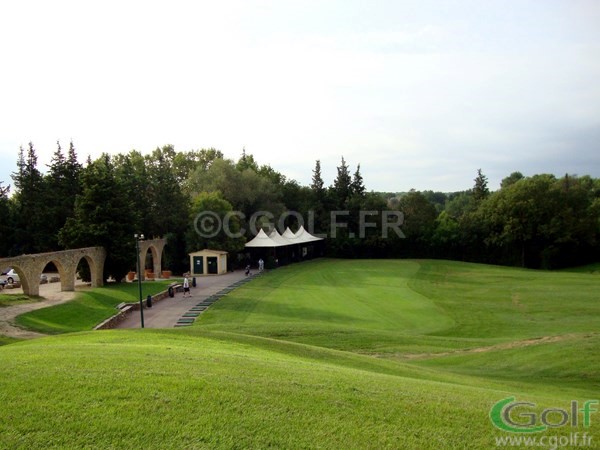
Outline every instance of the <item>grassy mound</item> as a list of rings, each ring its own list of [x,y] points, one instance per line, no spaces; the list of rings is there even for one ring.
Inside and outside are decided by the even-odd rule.
[[[351,261],[323,260],[279,269],[250,282],[213,305],[191,328],[167,330],[124,330],[67,334],[0,347],[0,447],[13,448],[391,448],[423,449],[495,447],[496,439],[508,436],[490,423],[489,410],[496,402],[511,396],[537,405],[534,409],[538,414],[545,408],[569,408],[571,400],[595,399],[600,385],[600,303],[597,298],[597,276],[589,273],[543,272],[442,261]],[[600,419],[596,413],[589,428],[559,427],[543,433],[546,438],[576,432],[600,436]]]
[[[225,333],[215,336],[203,331],[172,331],[130,330],[67,335],[5,346],[0,351],[1,442],[5,448],[344,448],[464,448],[490,448],[493,433],[486,414],[493,403],[509,394],[491,388],[460,385],[438,372],[439,381],[432,381],[406,376],[413,369],[383,360],[380,369],[371,357],[357,355],[342,363],[337,352],[266,339],[238,337],[229,340]],[[563,399],[553,394],[549,397],[529,396],[527,400],[550,406]]]

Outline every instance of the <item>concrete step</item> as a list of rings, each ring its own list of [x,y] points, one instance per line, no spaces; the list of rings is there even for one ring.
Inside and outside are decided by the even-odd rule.
[[[193,318],[180,318],[177,323],[192,323],[196,320]]]

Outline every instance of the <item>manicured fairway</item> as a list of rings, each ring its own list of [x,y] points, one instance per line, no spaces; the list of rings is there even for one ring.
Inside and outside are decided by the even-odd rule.
[[[364,352],[381,356],[398,356],[481,347],[518,340],[571,333],[594,333],[600,331],[599,277],[585,274],[537,271],[445,261],[380,260],[376,261],[346,260],[322,260],[279,269],[232,293],[226,300],[215,305],[197,324],[203,327],[272,337],[343,350]]]
[[[356,261],[322,260],[277,269],[247,284],[215,303],[191,328],[166,330],[127,330],[75,333],[0,346],[0,448],[240,448],[301,448],[483,449],[496,448],[496,440],[514,436],[493,426],[488,414],[495,403],[510,396],[536,405],[530,409],[538,415],[546,408],[570,408],[571,402],[597,399],[600,391],[600,306],[598,298],[599,276],[593,273],[542,272],[442,261]],[[600,448],[600,413],[593,413],[591,426],[557,427],[533,436],[558,439],[572,432],[587,433],[596,439],[589,448]]]

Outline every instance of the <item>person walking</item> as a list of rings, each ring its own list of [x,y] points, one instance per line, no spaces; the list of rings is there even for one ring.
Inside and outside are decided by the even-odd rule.
[[[189,297],[191,297],[191,294],[189,284],[189,279],[187,274],[184,275],[183,288],[183,297],[185,298],[187,293],[188,298]]]
[[[261,273],[264,269],[264,262],[262,258],[260,258],[258,264],[259,262],[259,270]]]

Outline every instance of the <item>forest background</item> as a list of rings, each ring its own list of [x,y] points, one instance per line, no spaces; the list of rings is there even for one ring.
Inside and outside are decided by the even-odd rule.
[[[349,258],[438,258],[537,268],[551,269],[596,262],[600,248],[600,180],[589,176],[540,174],[525,177],[520,171],[507,174],[497,191],[491,192],[483,171],[476,170],[472,189],[450,193],[427,191],[391,192],[372,192],[363,184],[360,163],[352,169],[342,156],[337,175],[328,186],[322,177],[320,161],[315,161],[311,186],[303,186],[266,164],[260,164],[244,150],[237,161],[226,158],[215,148],[178,152],[169,144],[146,155],[134,150],[126,154],[104,155],[80,164],[73,142],[65,152],[59,144],[46,171],[39,170],[35,146],[31,142],[26,149],[20,148],[12,185],[0,182],[0,256],[4,257],[88,246],[103,246],[109,252],[104,274],[120,279],[135,266],[135,233],[143,233],[147,238],[162,237],[167,238],[163,266],[178,274],[188,270],[188,253],[205,248],[221,249],[230,252],[230,270],[246,264],[248,256],[243,246],[259,229],[277,225],[295,230],[302,224],[312,233],[325,236],[326,256]],[[207,211],[229,226],[209,235],[198,232],[198,217]],[[402,216],[401,233],[387,232],[391,226],[387,221]],[[271,218],[283,217],[281,224]]]

